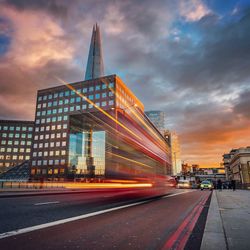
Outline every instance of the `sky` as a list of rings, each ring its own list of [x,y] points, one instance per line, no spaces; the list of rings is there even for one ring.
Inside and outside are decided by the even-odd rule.
[[[62,84],[54,77],[57,76],[69,82],[82,81],[84,77],[90,40],[93,24],[97,21],[101,28],[105,70],[106,75],[117,74],[144,104],[146,110],[163,110],[166,115],[166,127],[178,133],[181,145],[182,159],[185,163],[198,164],[202,167],[217,167],[222,160],[222,154],[229,152],[233,148],[250,146],[250,0],[138,0],[115,1],[107,0],[0,0],[0,119],[34,119],[37,90]]]

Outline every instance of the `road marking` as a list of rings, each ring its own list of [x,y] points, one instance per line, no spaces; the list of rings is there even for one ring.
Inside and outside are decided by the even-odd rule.
[[[1,239],[22,234],[38,230],[43,229],[50,227],[55,226],[66,223],[87,218],[106,213],[130,207],[136,206],[142,204],[151,202],[153,200],[145,200],[147,201],[142,201],[130,204],[112,208],[94,212],[64,219],[59,220],[43,224],[29,227],[15,230],[7,232],[0,234],[0,239]],[[186,190],[185,192],[175,193],[177,194],[172,194],[164,196],[164,198],[166,198],[191,192],[192,191],[187,192]]]
[[[37,203],[33,204],[36,206],[45,205],[52,204],[56,204],[60,202],[58,201],[52,201],[50,202]]]
[[[188,190],[181,192],[168,195],[162,197],[162,198],[166,198],[176,196],[182,194],[191,193],[189,192],[193,192],[196,190]]]

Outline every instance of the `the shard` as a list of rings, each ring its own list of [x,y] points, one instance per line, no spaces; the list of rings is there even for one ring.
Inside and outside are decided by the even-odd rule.
[[[96,22],[96,24],[93,27],[92,37],[91,40],[88,58],[87,66],[85,76],[85,80],[88,80],[98,78],[104,76],[104,67],[102,55],[102,50],[100,33],[100,29]]]

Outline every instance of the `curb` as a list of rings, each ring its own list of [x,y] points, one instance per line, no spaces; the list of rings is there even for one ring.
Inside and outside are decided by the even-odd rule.
[[[206,250],[217,249],[224,250],[228,249],[225,237],[225,235],[223,227],[223,223],[221,218],[216,192],[218,192],[214,190],[212,196],[210,205],[207,217],[207,219],[200,249],[202,250]]]

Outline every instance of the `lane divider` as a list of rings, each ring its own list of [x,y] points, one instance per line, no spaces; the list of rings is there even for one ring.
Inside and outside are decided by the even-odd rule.
[[[15,230],[7,232],[0,234],[0,239],[1,239],[22,234],[42,229],[67,223],[79,220],[84,219],[102,214],[103,214],[118,210],[135,206],[147,203],[152,202],[152,198],[151,200],[141,201],[126,205],[115,207],[108,209],[103,210],[90,213],[77,216],[59,220],[34,226],[29,227]],[[169,198],[175,196],[190,193],[186,191],[182,192],[181,192],[164,196],[162,197],[166,198]]]
[[[175,250],[180,250],[184,249],[188,239],[191,234],[196,223],[203,209],[206,202],[209,197],[209,195],[205,195],[207,196],[202,197],[198,203],[191,212],[184,220],[174,233],[173,233],[164,245],[162,249],[163,250],[170,250],[168,249]]]
[[[46,205],[53,204],[57,204],[61,202],[58,201],[53,201],[49,202],[45,202],[39,203],[35,203],[34,206]]]

